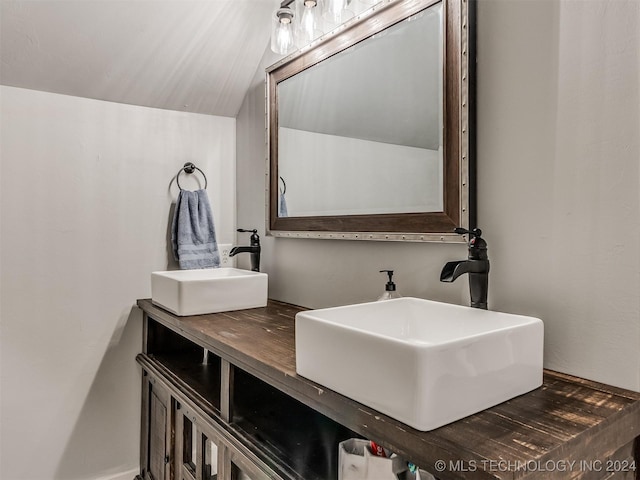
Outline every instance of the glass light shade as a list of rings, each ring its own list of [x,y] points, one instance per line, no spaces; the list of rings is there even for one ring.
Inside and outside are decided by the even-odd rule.
[[[271,49],[276,53],[283,55],[290,53],[295,49],[294,34],[294,28],[293,24],[294,14],[290,8],[279,8],[273,16],[271,42]]]
[[[354,13],[348,8],[352,0],[325,0],[324,5],[324,18],[333,26],[337,26],[353,17]]]
[[[296,28],[295,32],[296,36],[296,45],[300,48],[308,44],[323,34],[320,28],[321,14],[320,0],[298,0],[297,7],[299,21],[296,22]]]

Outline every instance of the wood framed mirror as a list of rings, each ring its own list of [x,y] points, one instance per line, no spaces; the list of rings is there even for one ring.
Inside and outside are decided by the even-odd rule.
[[[464,238],[452,232],[455,227],[473,228],[475,224],[475,67],[475,17],[473,0],[391,0],[382,2],[301,50],[267,69],[267,119],[268,141],[267,235],[294,238],[462,242]]]

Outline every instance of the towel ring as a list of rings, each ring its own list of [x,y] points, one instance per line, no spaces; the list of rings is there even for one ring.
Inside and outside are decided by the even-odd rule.
[[[286,193],[286,184],[282,176],[279,176],[279,180],[282,181],[283,187],[283,189],[280,189],[280,194],[283,195]]]
[[[180,173],[184,171],[185,173],[190,174],[194,173],[196,170],[200,172],[204,179],[205,184],[204,185],[204,189],[208,188],[207,187],[207,180],[206,176],[203,171],[199,168],[195,166],[192,162],[186,162],[182,168],[178,172],[176,176],[176,182],[179,189],[183,190],[179,182],[179,177]]]

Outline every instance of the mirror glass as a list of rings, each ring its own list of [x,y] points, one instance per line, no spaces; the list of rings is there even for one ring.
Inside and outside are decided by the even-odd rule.
[[[465,241],[452,230],[459,226],[470,228],[474,225],[473,196],[475,168],[473,164],[474,66],[466,60],[474,52],[473,31],[468,2],[464,0],[391,0],[316,42],[306,49],[267,68],[269,160],[268,235],[300,238],[331,238],[426,241]]]
[[[278,105],[278,163],[280,186],[278,217],[379,214],[417,212],[439,212],[443,210],[443,69],[442,4],[439,3],[382,31],[306,70],[279,83],[277,87]]]

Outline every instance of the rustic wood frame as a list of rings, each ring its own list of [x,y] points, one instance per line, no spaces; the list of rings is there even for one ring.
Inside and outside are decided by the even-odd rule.
[[[475,137],[473,132],[475,125],[475,67],[468,59],[475,57],[475,20],[473,0],[390,0],[363,17],[355,19],[338,32],[333,32],[302,51],[275,64],[267,69],[267,117],[268,141],[267,235],[295,238],[308,238],[461,242],[466,240],[452,232],[456,226],[475,227],[475,167],[474,163]],[[439,3],[444,5],[444,126],[444,208],[442,212],[332,216],[278,217],[278,128],[277,87],[278,83],[421,11]]]

